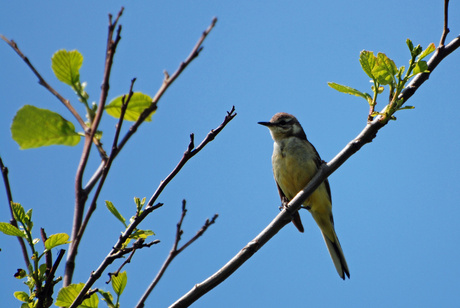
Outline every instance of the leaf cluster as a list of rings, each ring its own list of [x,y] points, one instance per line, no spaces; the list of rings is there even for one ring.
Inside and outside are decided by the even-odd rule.
[[[15,275],[16,279],[25,279],[24,283],[28,288],[29,293],[22,291],[18,291],[14,293],[15,297],[22,302],[24,307],[36,307],[39,298],[43,296],[42,292],[45,290],[45,285],[50,273],[50,267],[45,263],[40,263],[44,256],[54,248],[68,243],[69,236],[65,233],[59,233],[49,236],[44,243],[44,249],[40,254],[36,246],[41,241],[37,238],[33,238],[32,232],[33,230],[32,209],[25,211],[21,204],[12,202],[11,206],[14,217],[19,227],[13,225],[5,222],[0,222],[0,231],[7,235],[24,238],[29,246],[31,253],[31,262],[27,270],[23,269],[18,269]],[[61,277],[52,282],[53,285],[60,281]]]
[[[404,89],[411,78],[418,74],[425,73],[429,73],[427,63],[423,59],[435,50],[434,42],[430,44],[424,51],[419,44],[415,47],[410,39],[406,39],[406,43],[409,49],[411,57],[409,61],[408,69],[406,70],[405,66],[397,67],[392,59],[380,52],[375,56],[373,52],[364,50],[360,54],[359,61],[363,70],[371,80],[372,85],[371,88],[373,94],[366,93],[347,86],[331,82],[327,83],[330,87],[340,92],[364,98],[370,107],[368,121],[372,121],[375,116],[381,116],[380,120],[384,123],[391,119],[395,121],[394,112],[405,109],[413,109],[413,106],[403,106],[404,102],[399,96]],[[384,109],[380,112],[375,111],[378,95],[384,91],[384,86],[388,86],[389,90],[389,102]]]
[[[21,149],[27,149],[53,145],[61,145],[74,146],[78,144],[84,132],[77,132],[73,123],[69,121],[59,114],[50,110],[44,109],[29,105],[25,105],[16,113],[11,126],[12,137],[17,142]],[[69,51],[63,49],[58,51],[52,56],[51,65],[53,71],[57,79],[67,85],[74,91],[77,96],[79,101],[84,105],[86,110],[87,126],[90,127],[94,119],[98,105],[94,102],[90,105],[88,100],[90,96],[85,90],[86,82],[81,82],[80,77],[80,72],[83,62],[83,56],[79,51],[75,50]],[[152,102],[152,98],[148,95],[136,91],[132,96],[124,116],[124,120],[131,121],[136,121],[144,110],[148,108]],[[115,98],[105,107],[105,111],[110,115],[118,119],[121,114],[122,103],[126,95],[122,95]],[[150,122],[153,112],[144,120]],[[103,133],[99,132],[95,137],[99,140]]]

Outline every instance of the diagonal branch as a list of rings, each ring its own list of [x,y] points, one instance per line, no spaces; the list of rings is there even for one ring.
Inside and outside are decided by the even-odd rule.
[[[201,236],[202,236],[207,229],[210,225],[214,224],[218,216],[216,213],[211,220],[207,219],[201,229],[187,242],[178,249],[178,245],[181,239],[182,233],[183,235],[182,224],[184,219],[187,211],[186,206],[186,202],[187,201],[183,200],[182,205],[182,212],[181,217],[177,225],[175,241],[171,250],[169,254],[158,273],[149,286],[145,292],[136,306],[136,308],[143,308],[146,300],[154,288],[162,277],[169,265],[174,259],[178,255]]]
[[[194,148],[194,136],[193,132],[190,136],[190,141],[189,145],[187,149],[184,153],[182,158],[172,172],[162,181],[157,189],[150,199],[148,203],[151,206],[156,200],[159,196],[163,190],[168,184],[182,168],[187,162],[190,159],[203,149],[206,145],[216,137],[222,130],[237,114],[235,111],[234,105],[231,110],[227,114],[222,123],[215,129],[210,131],[204,140],[200,143],[198,147]]]
[[[13,40],[8,40],[7,38],[0,34],[0,38],[4,40],[21,58],[29,67],[39,80],[39,84],[46,88],[50,92],[69,110],[78,122],[85,132],[88,128],[88,127],[78,113],[71,104],[69,100],[66,99],[61,95],[52,87],[48,84],[45,80],[35,68],[30,61],[21,51],[17,45]]]
[[[321,166],[315,175],[303,190],[298,193],[289,203],[286,209],[283,209],[270,224],[220,269],[215,273],[202,282],[197,284],[187,293],[170,306],[170,308],[187,307],[225,280],[243,264],[286,225],[291,221],[291,215],[299,209],[303,203],[327,177],[335,171],[349,158],[366,144],[372,142],[379,130],[386,125],[380,122],[381,116],[377,116],[372,122],[368,123],[358,136],[347,144],[343,150],[339,153],[328,163]],[[428,78],[440,62],[448,55],[460,46],[460,36],[453,40],[446,46],[440,46],[428,62],[428,69],[431,73],[425,73],[417,75],[409,84],[407,88],[400,94],[400,98],[406,102]]]

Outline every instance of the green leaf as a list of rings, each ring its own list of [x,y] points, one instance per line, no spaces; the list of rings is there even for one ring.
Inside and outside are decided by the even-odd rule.
[[[135,239],[142,238],[144,239],[148,237],[149,236],[154,235],[156,234],[152,231],[150,230],[136,230],[136,231],[132,233],[129,237]]]
[[[406,106],[398,108],[398,110],[414,109],[416,108],[413,106]]]
[[[132,96],[127,108],[124,118],[124,120],[132,121],[136,121],[144,110],[150,106],[152,102],[152,98],[149,96],[140,92],[135,92]],[[118,118],[120,117],[121,113],[122,100],[123,96],[119,96],[111,101],[105,108],[106,112],[113,117]],[[151,117],[155,111],[154,111],[144,120],[148,122],[151,121]]]
[[[412,73],[415,75],[421,73],[428,72],[428,66],[426,62],[426,61],[421,60],[423,61],[418,61],[415,66]]]
[[[21,269],[19,268],[14,275],[15,278],[18,279],[22,279],[27,276],[27,272],[23,269]]]
[[[111,276],[112,280],[112,287],[116,294],[119,296],[123,293],[124,288],[126,287],[127,281],[127,275],[126,271],[123,272],[118,274],[117,276],[113,275]]]
[[[436,50],[435,44],[434,43],[430,43],[432,44],[429,44],[425,50],[420,54],[418,60],[421,60],[430,54],[434,51]]]
[[[142,200],[140,198],[136,197],[134,197],[134,201],[136,205],[136,213],[139,215],[142,211],[142,209],[144,206],[146,200],[145,196]]]
[[[52,69],[58,79],[64,83],[73,86],[78,83],[80,78],[79,73],[79,69],[81,68],[83,61],[83,57],[77,50],[69,51],[63,49],[58,51],[53,55],[52,60]]]
[[[84,283],[80,283],[78,284],[72,284],[67,287],[61,289],[58,294],[55,305],[61,307],[69,307],[73,302],[76,298],[82,289],[83,289]],[[80,308],[97,308],[99,300],[96,293],[93,293],[90,298],[83,301],[81,305],[77,306]]]
[[[15,236],[20,237],[26,237],[25,233],[14,226],[8,223],[2,222],[0,222],[0,231],[7,235]]]
[[[26,292],[21,291],[18,291],[14,292],[14,297],[18,299],[19,301],[27,303],[30,301],[29,296]]]
[[[365,98],[367,101],[372,100],[372,99],[369,94],[360,92],[360,91],[350,87],[331,82],[328,82],[328,85],[332,88],[340,92]]]
[[[13,214],[15,219],[20,222],[23,223],[25,223],[26,214],[24,209],[21,204],[12,202],[11,207],[12,205]]]
[[[116,308],[115,304],[113,302],[113,297],[109,291],[106,291],[108,292],[99,289],[98,292],[103,296],[102,300],[106,302],[107,306],[110,308]]]
[[[407,39],[406,42],[407,45],[411,53],[412,53],[412,52],[414,48],[412,41],[409,39]]]
[[[364,50],[360,53],[359,61],[363,70],[370,78],[374,80],[375,78],[373,74],[373,70],[375,66],[377,58],[374,56],[373,52]]]
[[[113,204],[112,202],[106,200],[105,202],[108,209],[118,220],[122,222],[125,227],[127,226],[125,222],[126,222],[126,219],[121,215]]]
[[[50,236],[45,242],[45,248],[48,250],[50,250],[55,247],[65,244],[70,243],[70,241],[68,241],[69,237],[69,235],[65,233],[58,233]]]
[[[394,75],[399,72],[398,71],[398,70],[393,60],[392,60],[382,53],[378,53],[377,60],[377,62],[372,72],[375,77],[381,85],[388,85],[394,82]]]
[[[29,105],[25,105],[16,113],[11,127],[12,137],[17,142],[21,149],[26,149],[52,145],[62,145],[75,146],[80,140],[80,135],[76,133],[74,125],[55,112]]]

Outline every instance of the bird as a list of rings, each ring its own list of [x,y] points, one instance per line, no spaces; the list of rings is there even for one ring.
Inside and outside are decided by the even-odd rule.
[[[258,122],[258,124],[268,127],[271,135],[274,141],[274,148],[272,158],[272,164],[274,176],[282,203],[284,205],[294,198],[296,194],[304,188],[315,174],[322,162],[321,158],[313,145],[309,142],[305,133],[301,125],[294,115],[283,112],[274,115],[269,122]],[[330,186],[327,178],[311,195],[301,206],[307,209],[311,214],[319,227],[335,267],[340,277],[345,281],[345,276],[350,277],[348,266],[346,261],[334,227]],[[292,222],[300,232],[305,232],[298,211],[292,215]]]

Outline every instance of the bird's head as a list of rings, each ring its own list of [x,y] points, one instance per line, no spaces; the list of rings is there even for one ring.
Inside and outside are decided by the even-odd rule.
[[[292,115],[287,113],[282,112],[274,115],[269,122],[258,122],[258,124],[268,127],[273,138],[276,141],[293,136],[301,138],[306,139],[306,136],[298,120]]]

